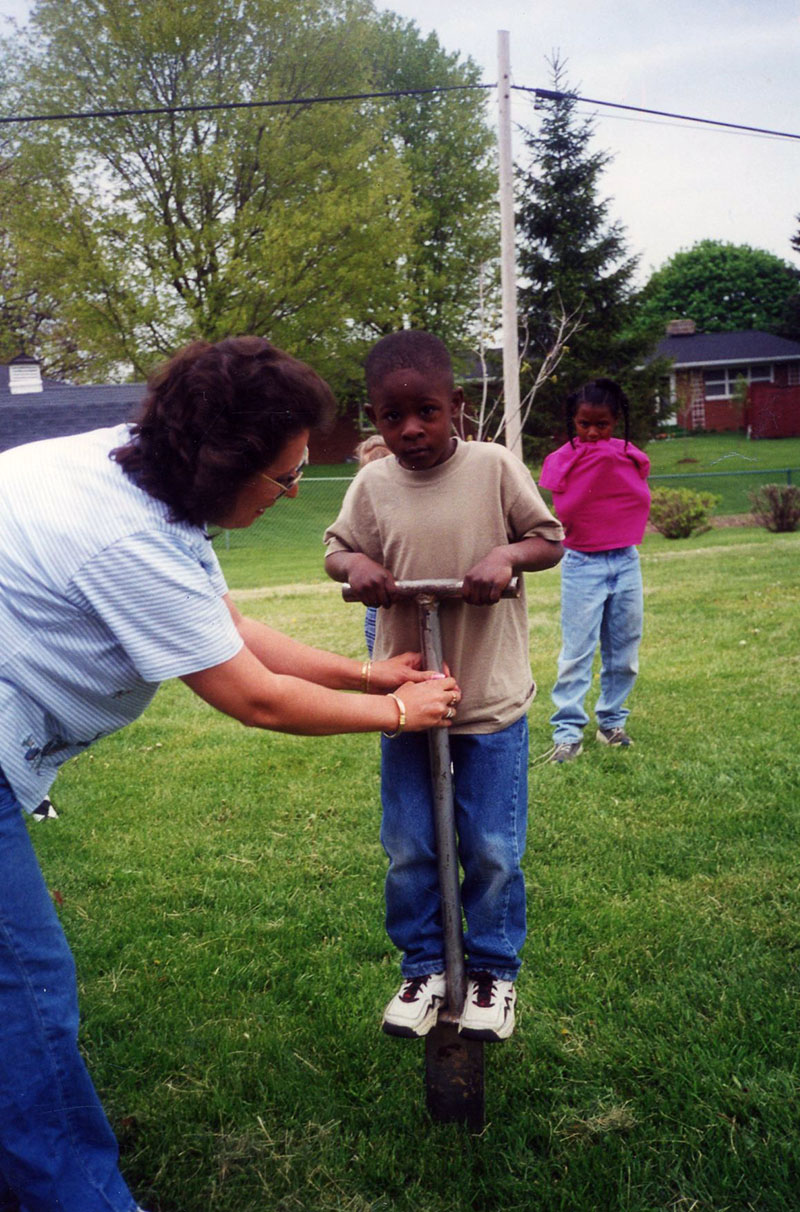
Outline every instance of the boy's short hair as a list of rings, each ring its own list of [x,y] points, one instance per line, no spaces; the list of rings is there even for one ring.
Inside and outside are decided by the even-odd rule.
[[[413,369],[420,373],[445,375],[452,384],[453,374],[451,358],[445,345],[439,338],[423,330],[404,329],[381,338],[372,348],[367,356],[365,364],[365,375],[368,394],[389,374],[400,369]]]

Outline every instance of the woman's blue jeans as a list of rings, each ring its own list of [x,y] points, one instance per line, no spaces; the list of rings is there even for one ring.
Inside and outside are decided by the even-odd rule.
[[[591,553],[567,550],[561,564],[561,610],[562,648],[559,656],[557,680],[551,694],[556,709],[550,719],[555,743],[574,743],[580,740],[589,716],[584,708],[584,700],[591,686],[593,659],[599,642],[601,655],[600,694],[595,706],[595,713],[599,727],[606,730],[624,726],[629,711],[625,704],[638,675],[638,655],[643,625],[643,592],[638,550],[633,546],[615,550]]]
[[[117,1144],[79,1052],[77,1043],[78,1015],[74,962],[36,858],[20,806],[0,770],[0,1210],[13,1209],[22,1212],[134,1212],[136,1204],[119,1171]]]
[[[525,885],[520,865],[526,843],[528,726],[525,716],[509,727],[493,734],[450,735],[458,848],[463,875],[461,894],[466,927],[464,946],[468,971],[489,971],[499,978],[514,981],[521,963],[519,956],[526,934]],[[423,732],[382,739],[382,788],[383,814],[381,840],[390,861],[386,881],[386,923],[388,935],[403,954],[401,969],[406,978],[444,970],[445,963],[428,740]]]

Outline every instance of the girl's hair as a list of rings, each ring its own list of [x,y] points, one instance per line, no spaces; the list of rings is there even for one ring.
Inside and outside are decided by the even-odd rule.
[[[624,417],[624,439],[627,446],[629,439],[630,412],[628,398],[619,384],[609,378],[597,378],[586,383],[568,397],[565,406],[567,430],[569,441],[572,446],[576,435],[575,424],[575,417],[580,405],[584,403],[597,406],[606,406],[614,418]]]
[[[355,454],[360,468],[368,463],[387,456],[391,454],[381,434],[372,434],[358,444],[355,449]]]
[[[405,329],[384,336],[369,351],[365,364],[365,372],[367,391],[369,396],[386,376],[398,369],[412,369],[425,374],[436,374],[445,376],[451,384],[453,377],[452,363],[447,348],[441,340],[432,334],[423,330]]]
[[[179,351],[149,378],[146,395],[129,443],[112,451],[111,456],[144,491],[168,505],[171,520],[201,525],[232,508],[243,484],[278,458],[288,441],[305,430],[327,425],[335,413],[335,400],[329,385],[308,366],[258,336],[228,338],[214,344],[197,340]]]

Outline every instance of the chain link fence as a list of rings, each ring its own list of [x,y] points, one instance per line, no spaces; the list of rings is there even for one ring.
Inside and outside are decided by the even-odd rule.
[[[264,586],[317,584],[325,582],[323,537],[325,529],[338,514],[346,489],[356,473],[355,466],[311,468],[304,477],[296,498],[281,500],[248,529],[221,532],[214,537],[214,544],[227,575],[238,585]],[[679,473],[649,476],[650,487],[689,487],[696,491],[709,492],[719,499],[711,514],[718,517],[749,514],[751,510],[750,492],[767,483],[800,484],[800,467],[770,469]],[[550,505],[550,494],[542,494]]]
[[[677,488],[686,487],[698,492],[709,492],[719,499],[711,515],[723,516],[728,515],[747,514],[751,512],[750,493],[768,483],[791,484],[800,482],[800,468],[786,468],[687,473],[655,474],[648,477],[651,487]]]

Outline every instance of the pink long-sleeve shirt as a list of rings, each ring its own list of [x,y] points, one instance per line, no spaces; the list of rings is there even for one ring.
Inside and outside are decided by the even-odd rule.
[[[554,506],[565,531],[564,547],[584,552],[611,550],[639,544],[643,537],[650,506],[650,493],[646,480],[651,465],[648,456],[634,445],[615,438],[591,443],[576,439],[574,447],[568,442],[546,457],[539,482],[539,486],[552,492]]]

